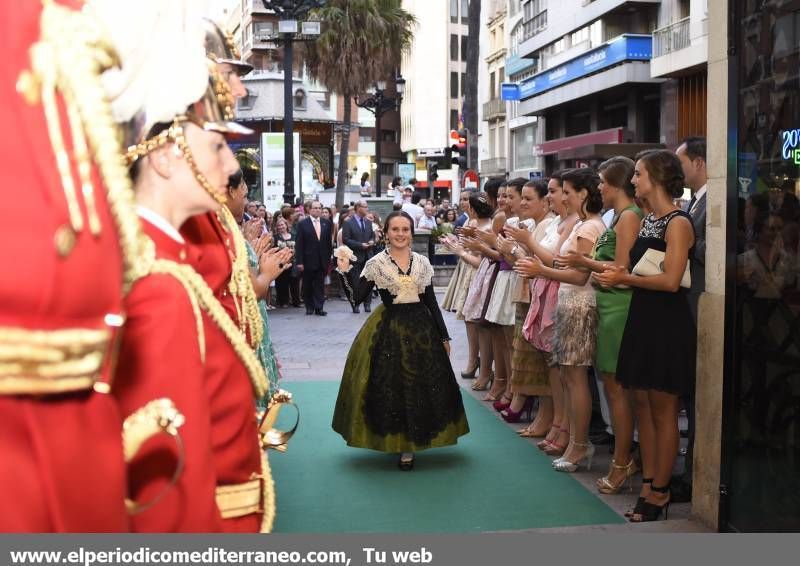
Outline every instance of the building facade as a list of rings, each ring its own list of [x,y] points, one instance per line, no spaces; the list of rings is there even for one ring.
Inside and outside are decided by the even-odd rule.
[[[507,54],[508,37],[506,33],[507,0],[495,0],[484,3],[482,7],[485,15],[481,41],[486,44],[486,56],[481,60],[486,66],[488,80],[479,85],[479,99],[482,104],[482,121],[479,140],[480,172],[482,177],[505,176],[508,171],[508,136],[506,103],[501,96],[501,84],[505,82],[505,62]]]
[[[357,185],[363,173],[370,173],[370,183],[382,182],[383,187],[396,173],[396,164],[404,157],[399,147],[400,121],[398,112],[388,112],[381,118],[381,180],[376,182],[378,166],[375,162],[375,116],[352,102],[351,124],[344,125],[344,100],[311,79],[305,70],[302,55],[295,45],[292,74],[294,97],[303,104],[295,116],[296,129],[301,135],[302,153],[302,170],[305,187],[316,193],[323,187],[335,185],[343,137],[341,133],[347,127],[351,130],[347,164],[348,184]],[[261,0],[231,0],[221,20],[240,48],[243,59],[253,65],[254,69],[246,83],[249,92],[248,100],[274,96],[278,91],[275,81],[282,78],[284,71],[283,48],[278,39],[278,20],[274,14],[265,9]],[[272,128],[282,123],[283,111],[271,103],[274,116],[251,116],[253,108],[248,108],[246,99],[245,106],[239,105],[250,119]],[[330,160],[320,152],[320,135],[327,130],[332,146]],[[392,80],[388,80],[387,96],[396,96]],[[313,113],[307,110],[313,106]],[[313,114],[313,121],[307,118]]]
[[[415,16],[418,22],[411,50],[403,57],[401,72],[406,81],[404,100],[400,113],[401,129],[401,149],[404,153],[406,162],[416,164],[417,179],[426,185],[426,155],[442,150],[450,144],[449,131],[458,128],[467,80],[479,80],[466,77],[466,55],[468,0],[441,0],[433,3],[428,0],[403,0],[402,7]],[[452,188],[452,169],[440,166],[439,175],[440,187]]]
[[[650,67],[652,52],[652,33],[658,18],[660,1],[560,0],[523,0],[522,42],[517,49],[520,58],[533,60],[536,72],[519,84],[519,114],[544,119],[544,141],[534,146],[534,156],[543,157],[545,171],[582,165],[594,165],[613,155],[633,155],[642,149],[659,146],[661,138],[661,84],[665,79],[651,77]]]

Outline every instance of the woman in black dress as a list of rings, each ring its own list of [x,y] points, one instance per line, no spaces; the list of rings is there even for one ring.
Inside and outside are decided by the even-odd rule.
[[[345,246],[337,249],[337,271],[348,298],[354,307],[368,297],[374,288],[378,289],[382,303],[364,323],[349,352],[334,412],[333,427],[351,446],[401,454],[399,465],[402,470],[411,470],[415,452],[427,448],[456,444],[458,437],[469,432],[460,392],[449,360],[450,338],[442,317],[432,285],[433,270],[427,258],[411,251],[414,222],[406,212],[396,211],[388,215],[384,229],[388,242],[387,248],[367,261],[355,288],[351,288],[349,278],[344,275],[351,269]]]
[[[670,502],[669,484],[679,442],[678,420],[678,397],[694,386],[696,355],[696,329],[687,299],[687,289],[680,286],[695,240],[694,231],[690,215],[675,206],[674,200],[683,194],[684,180],[680,162],[674,154],[666,150],[651,150],[638,155],[633,180],[638,198],[646,200],[651,213],[643,220],[639,235],[630,252],[630,264],[632,271],[649,247],[665,253],[661,274],[646,276],[635,275],[620,267],[613,267],[593,276],[605,288],[621,284],[633,287],[633,295],[619,353],[617,379],[622,386],[633,391],[643,468],[643,485],[639,500],[630,517],[633,522],[657,520]]]

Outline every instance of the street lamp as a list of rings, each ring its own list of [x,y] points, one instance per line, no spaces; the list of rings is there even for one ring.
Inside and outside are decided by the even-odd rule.
[[[399,74],[395,79],[395,83],[397,95],[395,99],[385,95],[387,85],[385,80],[380,80],[375,83],[373,93],[369,93],[365,98],[356,97],[356,105],[369,111],[375,116],[375,137],[376,185],[376,196],[380,198],[382,185],[381,174],[381,116],[387,112],[399,109],[404,91],[405,83],[405,79]]]
[[[293,42],[311,39],[297,36],[298,30],[298,22],[304,19],[311,10],[322,7],[326,4],[326,0],[262,0],[265,9],[271,11],[279,18],[278,27],[278,32],[284,47],[284,115],[283,119],[284,133],[284,202],[293,205],[295,197],[293,147],[293,103],[294,99],[292,78],[293,62]],[[317,36],[320,32],[319,25],[308,25],[314,22],[301,22],[302,36]]]

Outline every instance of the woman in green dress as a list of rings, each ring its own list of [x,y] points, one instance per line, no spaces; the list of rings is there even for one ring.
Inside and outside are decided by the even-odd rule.
[[[632,291],[628,289],[596,287],[596,301],[598,318],[596,367],[602,374],[607,398],[609,403],[615,439],[615,449],[611,468],[607,475],[598,479],[596,484],[599,491],[606,494],[618,493],[635,471],[630,452],[633,435],[633,415],[628,395],[615,378],[620,345],[628,314]],[[571,267],[600,272],[609,264],[627,267],[630,249],[637,238],[643,214],[634,201],[634,187],[631,182],[634,170],[634,161],[622,156],[606,160],[597,168],[601,181],[600,187],[604,208],[614,208],[614,218],[610,227],[598,240],[592,257],[581,256],[573,252],[567,256],[558,258],[560,263]]]
[[[263,323],[263,337],[256,349],[256,354],[268,377],[269,389],[263,398],[257,401],[258,407],[265,408],[272,396],[278,389],[279,372],[273,345],[271,341],[266,299],[270,283],[291,266],[292,251],[288,249],[271,248],[271,235],[262,233],[263,223],[256,219],[242,225],[243,221],[247,191],[247,187],[241,169],[229,179],[227,206],[243,230],[254,289],[258,298],[258,307]]]

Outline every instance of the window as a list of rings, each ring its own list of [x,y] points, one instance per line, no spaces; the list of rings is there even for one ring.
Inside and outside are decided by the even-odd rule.
[[[524,5],[523,25],[524,27],[524,39],[529,39],[546,28],[547,24],[547,17],[546,0],[531,0]]]
[[[459,0],[450,0],[450,23],[458,23],[458,8]]]
[[[458,72],[450,72],[450,98],[454,99],[458,98]]]
[[[469,0],[461,0],[461,21],[464,25],[468,23]]]
[[[461,61],[467,62],[468,35],[462,35],[461,38]]]
[[[491,71],[490,75],[489,88],[489,99],[492,99],[496,98],[495,81],[495,73]]]
[[[294,95],[294,109],[306,109],[306,93],[302,89],[298,89]]]
[[[252,109],[258,94],[247,90],[247,94],[243,97],[238,100],[237,105],[237,109]]]
[[[461,82],[460,93],[462,97],[465,96],[466,75],[466,73],[461,73]]]
[[[457,130],[458,128],[458,117],[459,119],[458,113],[459,115],[458,110],[455,110],[451,109],[450,112],[450,129],[453,130]]]
[[[459,61],[459,39],[457,35],[451,33],[450,38],[450,61]]]

